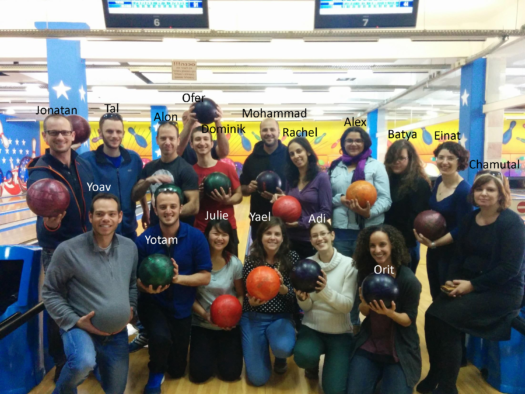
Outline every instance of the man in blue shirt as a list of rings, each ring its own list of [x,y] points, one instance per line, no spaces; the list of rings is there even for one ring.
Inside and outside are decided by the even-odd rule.
[[[135,241],[137,224],[136,213],[136,203],[131,198],[131,190],[139,179],[143,166],[142,160],[136,152],[126,149],[121,146],[124,135],[123,118],[117,113],[107,113],[99,119],[99,135],[104,142],[94,151],[86,152],[80,156],[90,163],[93,170],[94,182],[93,188],[95,192],[106,192],[116,195],[120,200],[123,213],[123,219],[116,232]],[[140,201],[143,211],[143,225],[149,222],[149,212],[145,195]]]
[[[179,220],[181,209],[181,190],[172,184],[164,184],[157,188],[154,197],[155,204],[154,208],[160,223],[150,227],[136,239],[140,263],[145,258],[153,254],[163,254],[172,258],[174,269],[172,284],[163,288],[153,289],[150,285],[147,289],[138,279],[137,283],[140,291],[138,307],[139,318],[148,332],[150,361],[148,365],[150,374],[143,394],[160,394],[165,371],[173,378],[182,378],[185,373],[190,336],[192,307],[195,300],[197,286],[204,286],[210,283],[212,266],[208,243],[202,232]]]

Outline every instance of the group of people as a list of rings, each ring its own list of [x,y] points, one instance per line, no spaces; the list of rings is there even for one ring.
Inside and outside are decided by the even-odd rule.
[[[286,146],[280,140],[279,122],[270,118],[260,123],[260,140],[246,160],[239,179],[233,166],[220,160],[229,154],[227,135],[218,131],[216,141],[198,123],[192,106],[184,115],[182,132],[176,122],[160,122],[156,137],[162,157],[143,166],[139,155],[120,146],[125,131],[120,114],[106,114],[98,122],[103,145],[79,156],[71,147],[75,135],[67,118],[59,115],[48,116],[44,122],[44,138],[49,146],[44,155],[30,162],[28,186],[42,178],[61,180],[69,190],[71,202],[66,211],[57,217],[37,219],[37,232],[45,274],[43,298],[50,317],[48,327],[50,350],[56,365],[56,393],[73,393],[92,370],[106,393],[124,393],[130,354],[149,344],[149,378],[143,393],[159,394],[166,374],[175,379],[184,376],[189,356],[189,378],[196,383],[206,382],[215,372],[225,381],[239,380],[244,365],[248,382],[262,387],[272,375],[270,348],[274,356],[273,372],[284,375],[290,355],[309,379],[318,379],[320,358],[324,355],[322,386],[325,393],[372,394],[379,383],[383,394],[412,393],[414,386],[420,393],[457,393],[456,382],[462,360],[464,332],[494,341],[510,338],[511,323],[522,303],[524,285],[523,270],[525,227],[521,218],[509,209],[510,193],[507,179],[500,172],[480,171],[471,187],[458,173],[467,167],[469,153],[460,144],[445,141],[433,151],[441,174],[432,187],[413,144],[403,139],[390,145],[383,164],[371,156],[371,140],[364,128],[350,127],[340,136],[342,157],[332,162],[327,172],[320,170],[316,154],[307,138],[296,137]],[[421,356],[416,322],[422,285],[415,276],[421,243],[427,247],[427,270],[433,302],[425,314],[425,332],[431,371],[420,384]],[[383,302],[366,303],[361,292],[361,282],[378,267],[394,276],[400,294],[388,309]],[[166,254],[173,262],[172,284],[162,287],[145,286],[137,277],[138,264],[152,254]],[[248,295],[245,282],[250,272],[259,265],[274,268],[282,281],[277,295],[267,302]],[[221,328],[211,321],[210,306],[220,294],[236,296],[244,309],[238,326]],[[289,276],[295,264],[306,257],[315,260],[322,268],[315,292],[305,293],[293,288]],[[252,242],[243,266],[239,257],[237,228],[233,206],[239,203],[249,195]],[[428,208],[441,213],[446,220],[447,234],[432,241],[413,229],[414,218]],[[302,206],[301,218],[290,224],[270,215],[273,202],[285,195],[296,197]],[[377,202],[365,206],[346,198],[346,189],[355,181],[368,180],[377,190]],[[275,194],[257,191],[256,176],[268,169],[277,173],[284,184]],[[231,189],[204,194],[203,179],[212,172],[222,172],[231,180]],[[137,237],[136,200],[142,204],[144,233]],[[136,339],[128,345],[126,325],[130,322],[140,328]],[[110,193],[91,193],[87,184],[111,185]],[[220,131],[222,113],[218,107],[215,124]],[[145,197],[148,191],[152,194],[150,210]]]

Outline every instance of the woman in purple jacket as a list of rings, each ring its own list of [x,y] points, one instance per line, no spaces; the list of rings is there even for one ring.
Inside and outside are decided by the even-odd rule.
[[[276,194],[273,201],[284,195],[293,196],[301,203],[302,213],[298,221],[290,223],[286,223],[291,245],[290,249],[297,252],[301,259],[314,255],[316,251],[310,242],[309,227],[311,222],[324,222],[331,218],[332,206],[332,194],[330,181],[328,176],[325,172],[321,172],[318,166],[318,158],[308,140],[303,137],[296,137],[289,142],[288,149],[289,154],[286,158],[286,165],[285,172],[287,180],[287,186],[285,194]]]

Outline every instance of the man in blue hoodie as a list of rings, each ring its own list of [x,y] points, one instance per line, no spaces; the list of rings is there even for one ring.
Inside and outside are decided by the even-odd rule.
[[[92,167],[71,148],[75,135],[69,120],[64,115],[50,115],[44,119],[43,137],[49,147],[43,156],[33,159],[28,166],[29,176],[27,184],[28,188],[37,181],[43,179],[52,179],[63,183],[69,191],[70,201],[66,211],[56,217],[37,217],[37,237],[39,245],[43,248],[42,253],[42,264],[46,272],[55,249],[64,241],[91,230],[88,213],[91,203],[92,194],[87,184],[93,183]],[[54,360],[56,366],[55,377],[56,381],[65,362],[65,356],[62,342],[57,324],[49,318],[48,328],[49,351]]]
[[[139,179],[143,166],[140,156],[134,151],[125,149],[121,145],[124,135],[124,126],[122,117],[116,113],[107,113],[100,118],[98,132],[104,143],[95,150],[83,153],[81,157],[91,164],[96,188],[95,192],[108,192],[118,197],[121,203],[123,218],[117,229],[116,233],[135,241],[137,235],[136,202],[130,198],[132,189]],[[140,200],[143,211],[143,222],[149,223],[149,211],[145,196]],[[100,190],[102,185],[105,190]]]

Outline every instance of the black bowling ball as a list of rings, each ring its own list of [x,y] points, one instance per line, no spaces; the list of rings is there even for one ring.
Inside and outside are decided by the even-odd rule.
[[[203,100],[195,104],[194,112],[196,113],[197,120],[202,124],[209,124],[213,122],[216,117],[216,112],[217,106],[214,101],[208,98],[204,98]]]
[[[290,278],[292,285],[294,289],[309,293],[314,292],[317,285],[318,277],[323,275],[322,274],[320,265],[316,262],[310,259],[305,259],[298,262],[293,268],[290,274]]]
[[[393,277],[387,274],[378,274],[372,273],[365,278],[362,284],[362,291],[363,297],[368,304],[376,299],[379,305],[379,300],[382,300],[387,308],[391,308],[392,301],[396,300],[399,294],[399,289],[395,280]]]

